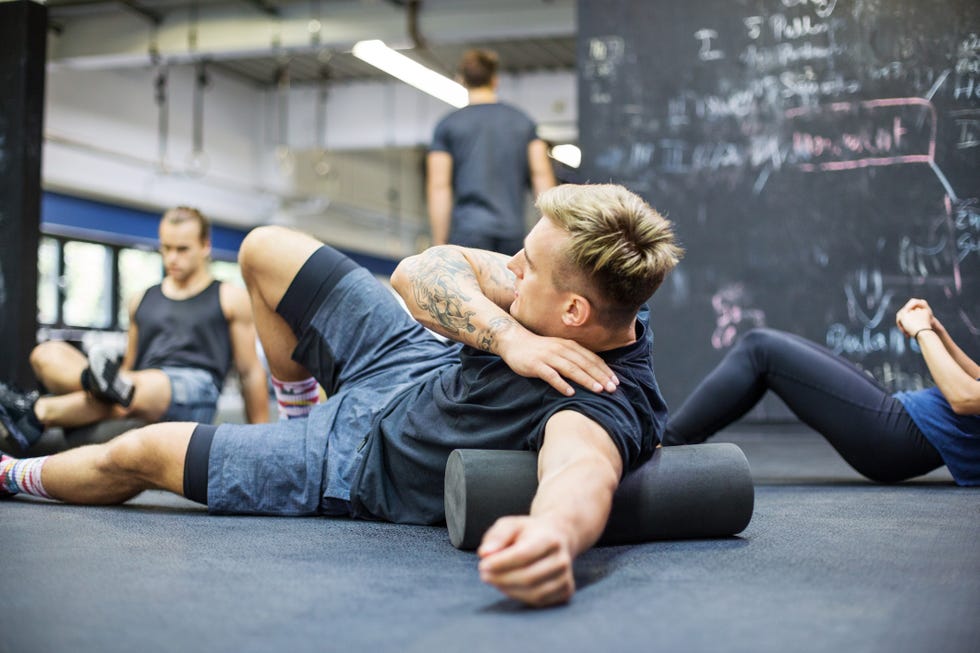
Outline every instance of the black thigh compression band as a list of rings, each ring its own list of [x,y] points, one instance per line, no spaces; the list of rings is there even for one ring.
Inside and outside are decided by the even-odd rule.
[[[208,486],[208,471],[211,446],[217,427],[213,425],[198,424],[193,432],[189,442],[185,458],[183,486],[184,496],[189,499],[207,506]]]
[[[289,325],[295,334],[300,334],[326,296],[344,276],[358,267],[356,263],[343,254],[328,246],[323,246],[314,252],[304,264],[293,279],[275,310]]]

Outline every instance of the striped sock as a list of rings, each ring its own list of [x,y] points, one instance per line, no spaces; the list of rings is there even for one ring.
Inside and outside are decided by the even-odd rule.
[[[48,456],[34,458],[18,459],[4,455],[0,455],[0,493],[11,495],[19,493],[50,499],[52,498],[45,490],[41,481],[41,469]]]
[[[312,377],[299,381],[285,382],[275,378],[271,377],[278,405],[279,419],[292,419],[307,416],[320,399],[319,389],[316,379]]]

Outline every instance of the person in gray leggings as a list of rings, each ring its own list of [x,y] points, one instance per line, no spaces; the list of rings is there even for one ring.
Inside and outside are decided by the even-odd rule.
[[[946,465],[957,483],[966,487],[980,484],[980,367],[957,346],[924,299],[910,299],[896,315],[896,321],[903,334],[916,340],[936,386],[922,390],[890,394],[876,380],[846,360],[803,338],[773,329],[754,329],[745,335],[670,418],[664,439],[664,445],[701,443],[748,412],[771,389],[806,424],[820,432],[854,469],[871,480],[888,483],[906,480]]]

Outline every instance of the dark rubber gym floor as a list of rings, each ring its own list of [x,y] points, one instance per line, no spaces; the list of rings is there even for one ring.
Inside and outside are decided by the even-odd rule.
[[[756,484],[755,511],[749,527],[738,537],[716,540],[662,542],[595,549],[580,557],[575,570],[580,588],[570,605],[546,610],[527,610],[479,582],[475,555],[455,550],[444,529],[313,518],[208,517],[201,507],[165,493],[148,492],[122,507],[92,508],[51,505],[20,498],[0,503],[0,566],[4,577],[0,611],[0,652],[313,651],[661,651],[977,652],[980,648],[980,489],[957,488],[944,469],[909,483],[885,487],[864,482],[814,433],[792,426],[730,430],[714,440],[739,443],[749,459]]]

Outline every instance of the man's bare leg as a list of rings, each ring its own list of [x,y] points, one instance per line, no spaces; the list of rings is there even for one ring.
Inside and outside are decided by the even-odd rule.
[[[82,372],[88,365],[88,361],[83,353],[68,343],[59,341],[49,341],[37,345],[30,354],[30,363],[37,379],[41,382],[48,391],[54,394],[60,395],[82,390],[80,378]]]
[[[39,421],[47,427],[54,426],[74,428],[113,418],[136,417],[151,422],[160,421],[170,405],[172,392],[169,377],[161,370],[152,369],[133,372],[123,372],[132,382],[135,388],[132,402],[128,408],[98,400],[86,392],[79,390],[60,395],[45,396],[38,399],[33,410]]]
[[[291,359],[297,340],[290,327],[275,310],[279,304],[293,280],[306,261],[323,244],[310,236],[281,227],[267,226],[253,229],[243,241],[239,251],[239,260],[242,274],[249,292],[256,328],[273,376],[284,381],[296,381],[310,377],[309,371]]]
[[[45,494],[40,495],[71,503],[96,505],[122,503],[147,489],[164,489],[182,495],[185,457],[189,441],[196,425],[192,423],[161,423],[130,431],[104,444],[81,447],[40,459],[30,459],[20,462],[41,464],[40,473]],[[4,457],[2,465],[7,469],[13,459]],[[22,491],[7,485],[7,491]]]

